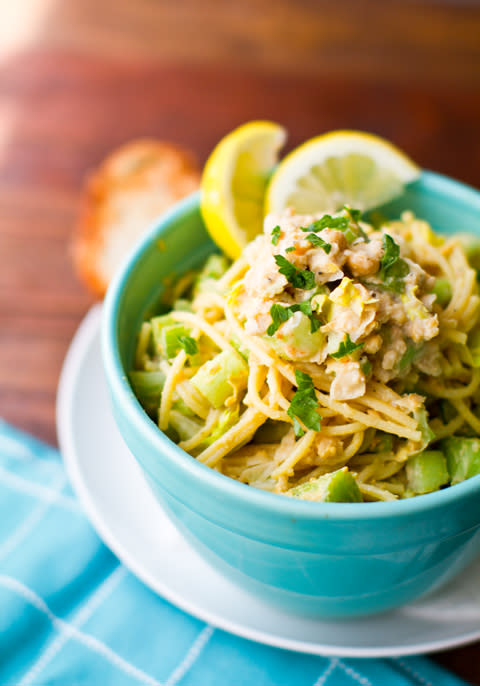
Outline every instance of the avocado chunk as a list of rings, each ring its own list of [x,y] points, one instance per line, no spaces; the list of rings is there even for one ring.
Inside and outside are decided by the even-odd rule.
[[[441,486],[445,485],[449,482],[450,478],[445,457],[441,451],[428,450],[420,453],[409,458],[406,467],[406,472],[409,489],[416,494],[423,494],[439,490]]]
[[[334,472],[324,475],[295,487],[287,491],[287,495],[300,499],[321,502],[363,502],[362,496],[354,476],[349,472],[347,466]]]
[[[480,439],[451,436],[443,440],[441,444],[442,449],[446,457],[447,465],[451,480],[452,485],[456,484],[480,473]]]

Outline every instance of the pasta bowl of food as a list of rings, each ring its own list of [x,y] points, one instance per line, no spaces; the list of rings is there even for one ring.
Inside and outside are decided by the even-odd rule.
[[[160,504],[189,541],[217,569],[264,601],[296,613],[329,617],[345,617],[385,611],[408,602],[448,581],[480,552],[480,381],[480,313],[474,250],[456,233],[471,234],[479,230],[480,194],[459,182],[425,171],[396,199],[382,209],[383,217],[364,215],[350,207],[320,216],[288,211],[266,215],[263,230],[233,262],[220,255],[205,229],[196,193],[161,218],[133,252],[109,289],[104,308],[102,332],[103,357],[116,423]]]

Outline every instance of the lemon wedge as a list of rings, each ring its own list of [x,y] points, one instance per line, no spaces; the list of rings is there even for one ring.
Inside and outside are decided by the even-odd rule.
[[[201,186],[201,212],[207,229],[215,243],[232,259],[237,258],[246,244],[262,230],[265,190],[273,169],[278,161],[278,153],[286,139],[286,130],[278,124],[267,121],[253,121],[239,127],[223,138],[215,148],[208,159],[202,175]]]
[[[297,213],[307,214],[323,212],[334,212],[346,205],[364,211],[380,206],[403,193],[404,186],[420,176],[420,168],[400,150],[382,138],[362,132],[344,130],[331,132],[311,139],[294,150],[281,161],[272,177],[266,192],[265,212],[279,211],[292,206]]]

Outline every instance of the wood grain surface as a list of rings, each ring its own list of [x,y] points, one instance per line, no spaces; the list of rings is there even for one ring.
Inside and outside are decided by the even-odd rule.
[[[35,17],[35,27],[17,21],[17,32],[0,27],[8,37],[0,51],[0,416],[55,444],[54,404],[58,374],[71,337],[92,300],[72,273],[69,249],[86,173],[114,146],[137,136],[155,136],[188,145],[203,162],[218,138],[238,124],[252,118],[272,118],[290,129],[288,148],[327,129],[349,127],[375,132],[394,141],[422,165],[480,187],[480,8],[473,3],[353,2],[248,2],[244,3],[119,1],[75,0],[63,3],[32,0],[30,18]],[[436,655],[436,659],[473,684],[480,684],[479,644]]]

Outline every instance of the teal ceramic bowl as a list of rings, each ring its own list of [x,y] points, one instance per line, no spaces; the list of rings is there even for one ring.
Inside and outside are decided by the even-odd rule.
[[[143,318],[154,309],[166,277],[176,278],[191,267],[198,267],[214,247],[205,232],[199,210],[198,193],[183,201],[155,224],[124,265],[107,294],[104,310],[102,337],[104,363],[117,425],[159,502],[192,545],[222,573],[264,601],[293,612],[324,617],[346,617],[379,612],[404,604],[448,581],[480,553],[480,475],[445,490],[401,501],[357,504],[304,502],[257,490],[222,475],[196,461],[167,438],[141,408],[128,383],[127,371],[131,368],[137,331]],[[436,230],[446,233],[454,231],[480,232],[480,193],[448,178],[424,171],[419,181],[410,186],[404,196],[389,206],[387,212],[394,217],[407,208],[431,222]],[[145,522],[145,526],[155,526],[155,522]],[[116,478],[112,473],[112,489]]]

